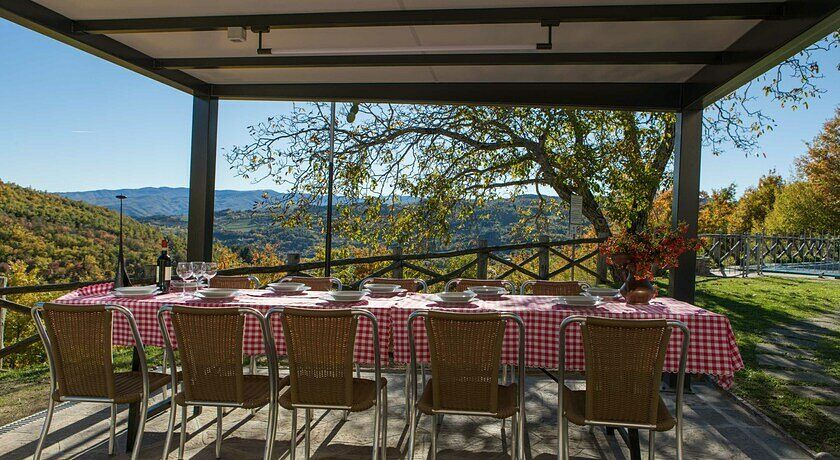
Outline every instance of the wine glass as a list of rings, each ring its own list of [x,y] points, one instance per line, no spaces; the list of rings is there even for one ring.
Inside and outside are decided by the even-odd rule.
[[[176,273],[182,280],[182,284],[183,288],[181,297],[184,298],[186,297],[186,280],[192,277],[193,273],[192,264],[188,262],[179,262],[176,267]]]
[[[207,262],[203,264],[204,268],[204,276],[207,280],[208,288],[210,285],[210,280],[217,275],[218,268],[218,264],[214,262]]]
[[[191,263],[193,275],[195,276],[198,288],[202,288],[202,279],[205,273],[204,262],[193,262]]]

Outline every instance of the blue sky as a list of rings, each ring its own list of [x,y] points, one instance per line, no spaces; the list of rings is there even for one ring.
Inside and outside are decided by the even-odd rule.
[[[0,108],[0,179],[48,191],[71,191],[107,188],[132,188],[148,186],[186,186],[188,181],[191,105],[191,96],[6,21],[0,18]],[[705,150],[702,160],[701,185],[706,190],[736,183],[741,191],[772,168],[786,177],[791,172],[793,158],[805,152],[805,142],[814,137],[839,103],[840,85],[840,50],[836,49],[824,56],[821,64],[827,76],[819,84],[828,91],[820,99],[812,101],[808,110],[791,111],[763,101],[762,106],[778,123],[776,130],[761,138],[761,150],[767,156],[757,158],[732,149],[717,157]],[[217,175],[217,189],[249,189],[270,188],[271,183],[252,184],[234,175],[222,158],[220,150],[249,141],[245,127],[289,108],[289,103],[222,101],[220,107],[218,144],[220,151]]]

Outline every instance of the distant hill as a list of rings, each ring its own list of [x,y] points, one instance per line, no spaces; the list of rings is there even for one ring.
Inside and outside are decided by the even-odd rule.
[[[189,188],[149,187],[136,189],[100,190],[58,193],[62,196],[115,210],[119,210],[119,203],[115,196],[121,194],[129,197],[125,202],[125,214],[134,217],[165,216],[178,216],[187,215],[188,211]],[[283,194],[270,190],[239,191],[231,190],[217,190],[215,196],[215,212],[226,210],[241,211],[251,210],[255,203],[262,201],[265,197],[276,199],[283,198]]]
[[[47,281],[53,282],[102,279],[111,277],[116,263],[119,217],[117,213],[107,209],[78,201],[0,181],[0,272],[7,265],[21,260],[29,268],[39,270],[42,277]],[[166,237],[172,241],[174,252],[182,254],[185,246],[183,237],[127,217],[124,221],[126,260],[130,275],[141,273],[145,266],[154,263],[159,253],[161,239]]]

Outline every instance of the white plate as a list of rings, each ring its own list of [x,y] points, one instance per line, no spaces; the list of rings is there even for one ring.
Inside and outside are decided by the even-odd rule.
[[[280,283],[268,283],[267,287],[277,292],[297,292],[302,290],[308,287],[304,283],[288,282],[282,282]]]
[[[598,306],[601,302],[602,298],[597,296],[587,296],[583,295],[581,296],[564,296],[560,297],[560,302],[567,305],[576,306]]]
[[[437,294],[438,299],[442,302],[451,303],[466,303],[471,301],[475,298],[476,294],[470,290],[460,292],[445,292]]]
[[[156,290],[152,292],[146,293],[147,292],[139,293],[128,293],[116,292],[118,291],[113,292],[114,297],[121,298],[133,298],[138,299],[147,298],[151,298],[155,296],[161,292]]]
[[[222,301],[231,301],[235,300],[236,296],[220,297],[210,297],[203,294],[204,293],[200,291],[195,293],[194,292],[194,296],[199,299],[203,300]]]
[[[473,292],[477,295],[503,295],[509,293],[505,288],[496,286],[472,286],[469,290]]]
[[[589,294],[594,296],[609,297],[615,297],[621,294],[620,293],[619,289],[608,288],[602,287],[592,287],[584,290]]]
[[[364,285],[363,289],[369,290],[370,292],[378,294],[384,294],[396,292],[400,290],[400,286],[395,284],[379,283],[369,283]]]
[[[206,288],[199,291],[198,292],[202,297],[207,298],[230,298],[234,297],[239,294],[239,290],[235,289],[223,288]]]
[[[145,286],[141,286],[119,287],[114,289],[115,292],[122,294],[143,294],[148,295],[153,293],[158,290],[156,285],[147,285]]]
[[[285,288],[281,288],[279,289],[275,287],[269,285],[267,288],[269,291],[280,294],[285,293],[300,293],[305,292],[311,289],[311,287],[304,285],[294,290]]]
[[[356,302],[361,300],[367,293],[367,291],[329,291],[328,293],[333,299],[337,301]]]

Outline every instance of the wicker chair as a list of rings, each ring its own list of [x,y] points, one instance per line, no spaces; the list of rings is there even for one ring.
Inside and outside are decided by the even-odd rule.
[[[359,285],[359,289],[362,290],[366,284],[370,283],[389,284],[394,284],[400,286],[400,288],[404,289],[408,292],[425,292],[427,289],[427,283],[423,280],[419,278],[410,278],[406,279],[400,278],[393,278],[371,277],[363,280]]]
[[[505,288],[512,293],[516,293],[516,284],[508,280],[486,279],[479,279],[457,278],[451,280],[446,283],[444,290],[448,292],[451,291],[464,291],[477,286],[496,286]]]
[[[520,295],[527,295],[526,289],[531,286],[531,295],[558,296],[569,296],[580,295],[584,289],[591,287],[586,283],[575,281],[554,281],[530,280],[522,283],[520,290]]]
[[[297,276],[288,276],[281,279],[280,282],[289,282],[302,283],[309,287],[314,291],[328,291],[334,289],[341,290],[343,286],[339,279],[332,277],[319,277]]]
[[[177,340],[182,372],[182,390],[172,398],[170,418],[164,446],[163,459],[167,457],[174,430],[176,406],[182,406],[178,458],[182,459],[186,440],[187,406],[211,406],[217,408],[216,439],[216,459],[221,457],[223,408],[240,408],[253,409],[268,405],[269,411],[264,459],[272,459],[277,420],[277,396],[284,383],[279,380],[274,340],[265,317],[254,308],[209,308],[174,306],[165,306],[159,310],[157,316],[173,375],[176,368],[173,345],[166,324],[166,315],[170,318]],[[243,375],[242,358],[242,347],[245,316],[254,317],[259,323],[263,338],[263,344],[269,361],[268,376],[258,375]]]
[[[378,337],[378,324],[373,314],[366,310],[358,309],[307,309],[286,307],[270,309],[266,316],[269,320],[275,314],[280,316],[288,353],[290,372],[290,388],[280,396],[279,405],[292,412],[290,458],[295,459],[297,444],[297,409],[305,409],[304,441],[305,445],[305,458],[310,458],[310,430],[313,409],[331,409],[358,412],[374,408],[373,459],[381,458],[385,458],[387,447],[387,380],[381,376],[380,349],[378,340],[374,341],[375,364],[374,380],[353,378],[353,356],[358,317],[365,317],[373,324],[373,337]]]
[[[650,320],[624,320],[593,317],[571,316],[562,321],[560,332],[560,343],[558,391],[559,444],[558,455],[559,460],[568,460],[568,420],[577,425],[616,427],[649,430],[648,458],[654,459],[655,432],[676,428],[677,458],[683,459],[682,432],[682,402],[687,354],[690,338],[688,328],[680,321]],[[586,390],[573,391],[564,385],[566,329],[574,322],[580,325],[584,349],[586,372]],[[676,393],[676,418],[671,415],[659,393],[662,369],[672,328],[679,328],[682,333],[682,344]]]
[[[523,435],[525,422],[523,409],[525,378],[525,325],[519,316],[509,313],[459,313],[423,310],[412,313],[408,320],[411,355],[411,399],[413,403],[409,405],[409,453],[407,458],[414,458],[416,432],[419,416],[416,411],[432,416],[431,449],[430,458],[436,459],[436,441],[439,418],[442,414],[482,415],[504,420],[510,417],[512,422],[512,458],[524,459]],[[517,382],[510,385],[499,385],[499,370],[502,346],[507,321],[514,321],[518,327],[519,338],[518,357],[519,369]],[[417,356],[414,338],[413,323],[418,317],[424,320],[429,344],[431,367],[431,380],[426,384],[421,397],[417,399]]]
[[[259,286],[259,279],[253,276],[224,276],[220,275],[210,278],[209,287],[214,288],[245,289],[253,289]]]
[[[47,303],[32,309],[32,315],[39,335],[45,347],[50,371],[50,395],[46,417],[33,459],[40,459],[57,402],[72,401],[108,403],[111,409],[108,449],[110,455],[114,455],[117,404],[141,402],[141,414],[131,458],[136,459],[140,451],[148,407],[149,394],[170,382],[170,375],[148,372],[142,340],[132,313],[123,307],[115,305],[72,306]],[[140,372],[115,372],[113,368],[111,335],[113,311],[123,315],[128,321],[140,360]],[[173,383],[177,377],[173,376]]]

